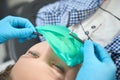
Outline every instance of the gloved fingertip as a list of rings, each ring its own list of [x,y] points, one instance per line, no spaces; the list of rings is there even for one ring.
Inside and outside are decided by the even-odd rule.
[[[95,53],[94,49],[95,51],[94,46],[94,45],[92,41],[90,40],[86,40],[84,44],[84,50],[83,48],[84,56],[84,61],[87,61],[85,62],[95,60],[97,59]]]
[[[84,49],[89,50],[89,48],[93,48],[93,42],[90,40],[86,40],[84,44]]]
[[[88,39],[86,40],[84,41],[86,42],[93,42],[89,39]]]

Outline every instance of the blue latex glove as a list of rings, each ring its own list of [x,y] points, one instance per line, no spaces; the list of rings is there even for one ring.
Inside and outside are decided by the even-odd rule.
[[[34,30],[35,32],[34,26],[29,22],[30,21],[24,18],[18,17],[8,16],[6,17],[0,21],[0,43],[2,43],[10,39],[15,38],[19,38],[20,41],[24,41],[25,39],[29,39],[34,38],[37,36],[33,35]]]
[[[88,40],[86,41],[85,42],[84,47],[83,51],[84,49],[84,61],[80,70],[78,73],[76,80],[115,80],[116,67],[111,58],[105,49],[101,46],[97,44],[92,42],[93,41]],[[100,57],[99,58],[97,57],[96,56],[96,55]]]

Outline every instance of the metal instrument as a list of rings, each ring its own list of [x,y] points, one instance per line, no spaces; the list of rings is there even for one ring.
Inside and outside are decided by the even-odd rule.
[[[79,38],[76,36],[75,36],[71,33],[74,33],[72,31],[68,34],[70,35],[80,42],[83,43],[85,42]]]

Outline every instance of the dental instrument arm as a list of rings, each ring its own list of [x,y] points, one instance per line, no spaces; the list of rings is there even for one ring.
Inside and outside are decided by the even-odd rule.
[[[69,32],[69,36],[70,35],[77,40],[82,43],[84,43],[84,41],[83,41],[79,38],[78,37],[73,35],[72,32],[73,31]]]

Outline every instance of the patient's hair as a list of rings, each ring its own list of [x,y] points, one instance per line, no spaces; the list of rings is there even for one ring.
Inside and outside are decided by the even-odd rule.
[[[13,67],[13,65],[11,65],[7,67],[4,71],[0,72],[0,80],[12,80],[12,78],[10,76],[11,70]]]

